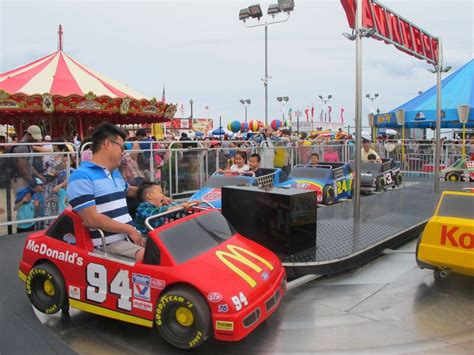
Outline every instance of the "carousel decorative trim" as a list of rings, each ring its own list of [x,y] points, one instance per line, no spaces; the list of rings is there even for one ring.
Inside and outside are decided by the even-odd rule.
[[[48,93],[44,93],[42,96],[42,109],[44,113],[53,113],[55,108],[55,107],[52,95],[51,95]]]
[[[120,105],[119,109],[119,113],[122,115],[126,115],[128,114],[130,109],[130,105],[131,99],[127,97],[126,97],[124,98],[123,98],[122,102]]]

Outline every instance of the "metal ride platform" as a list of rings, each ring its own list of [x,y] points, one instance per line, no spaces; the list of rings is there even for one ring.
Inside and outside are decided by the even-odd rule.
[[[396,253],[368,262],[386,248],[391,248],[417,235],[423,224],[432,214],[438,198],[430,182],[417,180],[406,184],[403,188],[361,198],[361,221],[352,232],[352,203],[348,201],[318,210],[318,242],[316,250],[301,253],[285,261],[287,270],[297,276],[312,273],[332,274],[366,263],[363,268],[320,280],[289,291],[277,313],[247,338],[237,343],[210,341],[195,353],[285,353],[329,351],[347,352],[352,351],[367,352],[456,351],[472,351],[474,347],[472,320],[468,315],[473,311],[472,279],[455,277],[442,285],[433,284],[431,272],[416,268],[413,241]],[[58,353],[151,354],[175,354],[183,352],[171,347],[160,338],[154,329],[149,329],[74,310],[69,315],[61,314],[47,316],[33,310],[24,291],[24,286],[17,278],[18,264],[26,236],[13,235],[0,238],[0,255],[2,262],[0,277],[2,284],[0,311],[0,354]],[[442,183],[442,189],[461,190],[466,184]],[[453,295],[457,302],[450,302],[446,295]],[[443,313],[436,312],[441,306]]]
[[[441,193],[434,193],[433,183],[428,180],[413,180],[404,183],[403,187],[394,189],[389,188],[387,191],[366,196],[361,199],[361,205],[360,222],[355,222],[352,216],[353,212],[352,201],[348,201],[328,207],[318,209],[316,247],[304,251],[294,255],[282,257],[282,261],[287,271],[289,278],[294,278],[309,274],[328,275],[335,274],[359,266],[377,256],[386,248],[393,248],[419,235],[428,219],[432,216]],[[461,190],[465,187],[472,185],[462,183],[456,184],[444,182],[441,186],[441,190]]]

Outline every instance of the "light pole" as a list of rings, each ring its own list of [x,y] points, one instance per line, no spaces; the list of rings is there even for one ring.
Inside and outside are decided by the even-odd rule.
[[[356,73],[355,88],[355,131],[354,133],[356,137],[355,152],[354,190],[353,203],[353,218],[358,223],[360,219],[360,197],[361,161],[361,153],[362,109],[362,39],[365,37],[370,37],[378,31],[375,28],[365,29],[362,24],[363,14],[363,5],[361,0],[356,1],[355,27],[351,33],[343,33],[344,37],[352,41],[355,41]]]
[[[437,117],[436,122],[435,145],[435,150],[434,173],[434,191],[438,193],[440,184],[439,179],[440,156],[441,150],[440,136],[441,122],[442,111],[441,108],[441,85],[442,73],[446,73],[452,68],[451,66],[443,67],[442,58],[442,51],[441,40],[442,39],[438,38],[439,43],[438,58],[437,65],[434,66],[434,69],[427,69],[432,73],[436,73],[437,77]]]
[[[372,139],[375,144],[376,141],[376,129],[375,122],[373,122],[372,125]],[[377,99],[379,95],[378,93],[375,93],[372,97],[371,94],[366,94],[366,98],[371,101],[372,104],[376,98]],[[370,111],[371,114],[375,114],[375,112],[376,112],[374,108],[371,108]]]
[[[276,98],[278,102],[282,103],[282,115],[283,123],[285,120],[285,106],[288,101],[289,101],[289,97],[287,96],[281,96],[283,97],[278,97]]]
[[[245,123],[247,123],[247,109],[248,105],[252,104],[250,99],[240,99],[240,102],[243,106],[244,104],[245,110]]]
[[[193,119],[193,106],[194,102],[193,99],[190,99],[189,104],[190,102],[190,118]]]
[[[239,20],[243,21],[246,28],[250,28],[264,26],[265,28],[265,76],[262,80],[265,92],[265,125],[268,126],[268,80],[271,78],[268,74],[268,26],[274,24],[280,23],[288,21],[290,13],[294,10],[294,0],[278,0],[278,4],[271,4],[268,8],[267,14],[271,16],[271,22],[268,22],[266,18],[264,22],[253,25],[246,25],[246,21],[250,18],[257,19],[260,23],[260,18],[262,18],[263,14],[262,10],[259,4],[250,6],[247,8],[241,9],[239,13]],[[286,19],[275,21],[275,15],[285,11],[287,15]]]
[[[299,121],[302,114],[302,113],[298,108],[295,113],[295,115],[297,119],[297,132],[298,140],[300,136],[299,135]]]
[[[323,95],[319,94],[318,96],[323,103],[323,106],[324,114],[326,114],[326,110],[327,104],[332,98],[333,97],[332,94],[327,95],[326,98]],[[326,119],[325,120],[326,122]]]

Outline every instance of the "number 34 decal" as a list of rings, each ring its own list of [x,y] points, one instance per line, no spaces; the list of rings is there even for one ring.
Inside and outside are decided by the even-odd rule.
[[[108,292],[107,277],[107,269],[102,265],[93,263],[87,264],[87,284],[86,297],[87,299],[95,302],[102,303],[106,300]],[[110,284],[110,293],[120,296],[118,300],[117,308],[130,311],[132,307],[131,299],[132,293],[130,286],[129,270],[120,270]]]

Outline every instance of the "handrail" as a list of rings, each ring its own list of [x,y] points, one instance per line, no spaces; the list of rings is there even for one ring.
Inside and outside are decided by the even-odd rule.
[[[101,237],[102,243],[102,247],[105,255],[107,255],[107,250],[105,236],[104,232],[100,229],[97,229],[97,230],[99,233]]]
[[[147,228],[151,231],[154,229],[151,225],[150,222],[152,220],[158,218],[181,211],[185,210],[184,206],[180,206],[180,207],[175,209],[156,214],[156,215],[149,216],[149,217],[145,219],[145,224]],[[202,204],[206,204],[210,206],[211,208],[215,208],[208,202],[203,200],[198,202],[192,203],[188,206],[190,207],[197,206]]]

